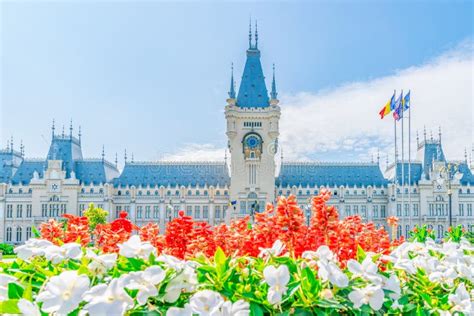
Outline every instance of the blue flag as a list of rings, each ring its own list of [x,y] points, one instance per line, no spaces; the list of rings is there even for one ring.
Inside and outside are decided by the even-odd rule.
[[[403,111],[407,110],[410,106],[411,105],[410,102],[410,90],[405,96],[403,100]]]
[[[398,121],[402,117],[403,107],[403,90],[398,98],[395,102],[395,109],[393,115],[394,119]]]

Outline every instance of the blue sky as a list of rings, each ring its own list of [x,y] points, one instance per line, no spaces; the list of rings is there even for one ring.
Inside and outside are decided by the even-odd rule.
[[[473,5],[471,1],[349,1],[233,3],[209,2],[172,3],[147,1],[139,2],[97,2],[89,1],[15,2],[1,3],[1,129],[0,140],[3,147],[12,134],[17,142],[23,138],[27,156],[44,157],[48,148],[51,120],[55,118],[59,131],[72,117],[77,133],[77,124],[83,125],[83,152],[89,157],[99,157],[104,143],[108,159],[112,161],[116,151],[122,159],[124,149],[134,153],[135,160],[152,160],[194,154],[198,148],[205,155],[222,155],[226,143],[223,110],[229,84],[230,63],[234,61],[236,77],[240,78],[245,60],[249,15],[258,19],[262,62],[267,78],[271,76],[271,64],[275,61],[277,69],[277,84],[283,110],[301,107],[301,101],[294,99],[303,94],[319,97],[337,92],[348,85],[375,82],[380,78],[389,78],[437,60],[473,37]],[[346,147],[323,146],[293,153],[294,158],[304,157],[321,160],[355,160],[368,158],[361,153],[355,154],[350,141]],[[384,96],[357,107],[376,121],[378,109],[386,101]],[[359,124],[341,112],[339,124],[352,126],[356,132]],[[463,108],[472,114],[472,93]],[[374,151],[374,143],[365,143],[363,152]],[[405,86],[386,89],[388,95],[392,89],[413,88],[408,81]],[[293,142],[283,135],[284,146],[291,147]],[[335,143],[347,141],[346,137],[330,139]],[[472,63],[472,45],[468,50],[468,61]],[[316,114],[313,131],[320,125]],[[386,141],[381,148],[388,151],[389,145]],[[427,118],[426,125],[438,123]],[[467,136],[464,147],[472,144]],[[282,124],[291,130],[292,124]],[[387,131],[392,127],[387,121]],[[313,140],[302,138],[300,142]]]

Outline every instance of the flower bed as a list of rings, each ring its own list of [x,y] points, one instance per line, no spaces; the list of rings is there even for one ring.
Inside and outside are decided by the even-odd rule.
[[[258,315],[271,314],[324,315],[403,314],[474,315],[474,245],[463,238],[461,228],[452,229],[443,244],[435,243],[426,227],[417,230],[410,241],[397,240],[390,243],[388,233],[370,223],[364,223],[357,216],[339,220],[337,209],[325,205],[330,193],[324,192],[313,198],[311,223],[308,227],[294,197],[280,198],[274,210],[270,205],[263,213],[256,214],[252,225],[248,218],[233,221],[229,226],[220,225],[213,228],[181,214],[168,224],[165,234],[158,236],[158,225],[152,224],[139,228],[126,219],[126,213],[111,223],[67,215],[65,222],[49,221],[41,225],[39,235],[14,250],[18,257],[14,262],[0,263],[0,314],[23,313],[27,315],[123,315]],[[390,224],[396,227],[396,219],[390,218]]]

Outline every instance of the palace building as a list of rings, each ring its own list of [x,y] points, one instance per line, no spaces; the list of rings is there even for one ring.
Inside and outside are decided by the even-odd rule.
[[[214,225],[263,210],[266,203],[274,203],[277,196],[294,194],[309,218],[309,199],[324,187],[333,193],[329,204],[336,205],[341,216],[358,215],[379,225],[386,225],[386,218],[393,215],[400,218],[398,235],[406,235],[417,224],[428,224],[440,239],[451,223],[474,231],[474,164],[465,157],[464,161],[448,161],[444,154],[441,139],[425,138],[418,142],[416,159],[411,163],[410,179],[408,175],[408,163],[397,162],[382,171],[378,161],[370,163],[322,162],[281,162],[278,174],[275,156],[278,151],[280,108],[274,70],[269,93],[261,64],[257,33],[249,35],[249,46],[246,52],[247,57],[238,92],[232,75],[225,107],[226,131],[230,161],[214,162],[138,162],[125,160],[123,170],[118,170],[117,163],[107,161],[104,157],[89,159],[83,157],[81,135],[74,136],[72,125],[67,133],[56,133],[53,123],[49,151],[44,159],[31,159],[24,157],[23,147],[15,151],[13,142],[0,152],[0,242],[21,243],[32,236],[32,227],[50,218],[58,218],[65,213],[81,215],[90,203],[109,211],[109,221],[117,218],[120,211],[124,209],[138,226],[152,221],[160,224],[160,228],[163,232],[167,222],[178,215],[178,210],[184,210],[187,215]]]

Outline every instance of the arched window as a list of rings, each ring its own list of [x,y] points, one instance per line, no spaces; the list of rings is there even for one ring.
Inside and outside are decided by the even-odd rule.
[[[18,193],[22,194],[23,193],[23,189],[20,188],[18,191]]]
[[[32,229],[29,225],[26,229],[26,236],[25,240],[29,240],[31,237],[32,233]]]
[[[466,191],[467,194],[470,194],[471,193],[469,187]]]
[[[215,194],[216,196],[220,196],[220,190],[216,190]]]
[[[28,193],[31,194],[32,193],[32,189],[30,188],[29,187]]]
[[[180,191],[178,190],[176,190],[175,193],[176,196],[179,196],[180,195]]]
[[[151,195],[149,194],[151,194],[149,190],[147,190],[146,195],[149,196]]]
[[[188,190],[187,194],[188,196],[192,196],[192,191],[190,190]]]
[[[138,191],[138,195],[141,196],[142,196],[142,191],[140,191],[142,190]]]
[[[200,195],[200,191],[198,190],[196,190],[196,196],[199,196]]]
[[[131,193],[127,190],[125,194],[127,195],[125,196],[129,196],[130,194]]]
[[[11,242],[12,240],[12,229],[11,227],[7,227],[6,232],[6,240],[7,242]]]
[[[92,187],[90,190],[91,195],[93,192],[94,194],[94,189]]]
[[[118,196],[121,196],[122,194],[121,190],[120,189],[117,193]]]
[[[206,189],[204,192],[204,196],[208,196],[208,191]]]
[[[104,190],[103,192],[103,188],[100,188],[99,191],[100,194],[103,194]]]
[[[166,194],[168,196],[172,195],[171,194],[171,192],[169,189]]]
[[[83,187],[81,190],[82,195],[83,194],[85,193],[85,189]]]
[[[226,189],[224,192],[225,197],[226,196],[228,195],[228,191]]]
[[[302,190],[299,190],[298,193],[299,196],[303,195]]]
[[[309,196],[311,194],[309,189],[308,191],[307,189],[306,194],[307,195]]]
[[[154,196],[158,196],[159,194],[158,190],[155,190],[154,194],[156,195]]]
[[[22,229],[21,227],[17,227],[16,232],[16,240],[17,242],[21,242],[22,240]]]

